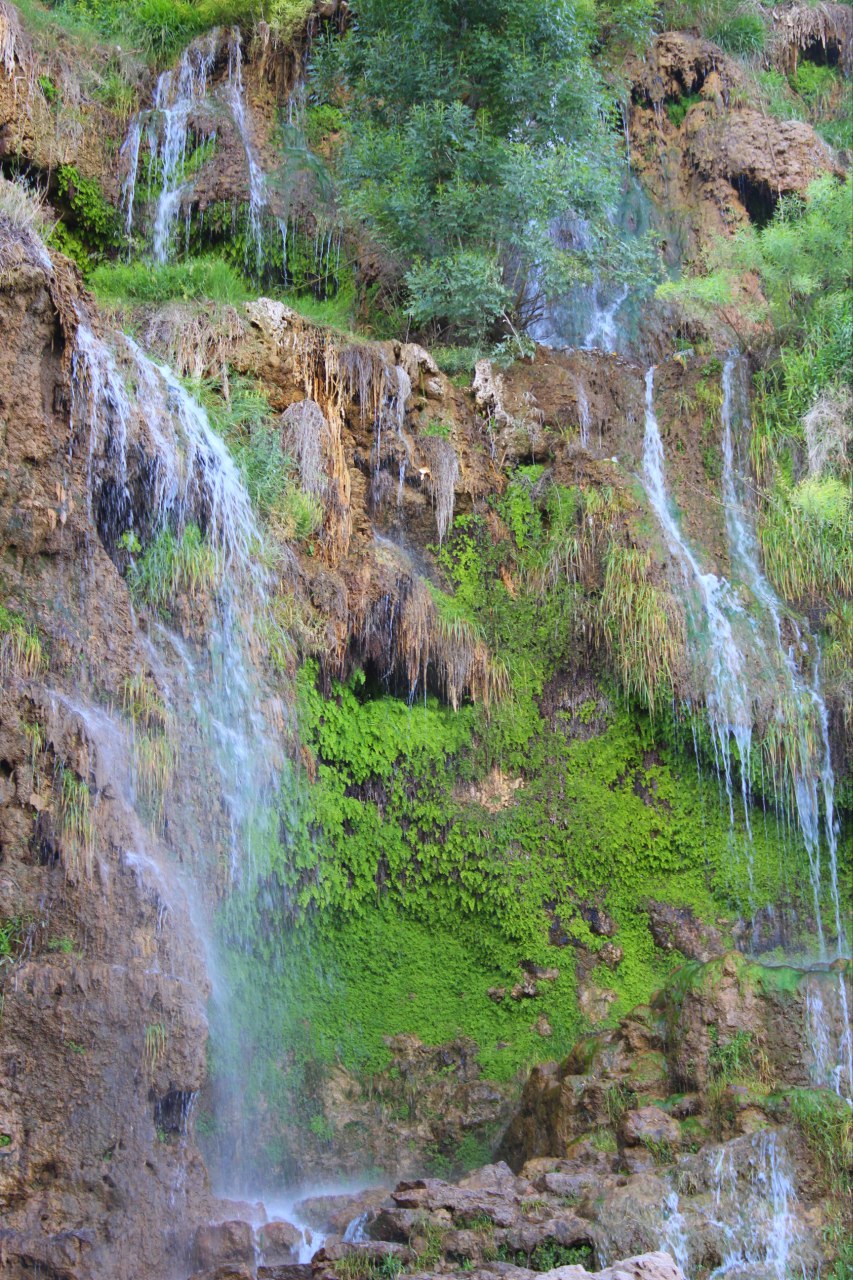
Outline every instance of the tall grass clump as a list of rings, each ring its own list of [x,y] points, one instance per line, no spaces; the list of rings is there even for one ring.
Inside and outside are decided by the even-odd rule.
[[[75,871],[82,869],[87,877],[91,877],[94,855],[94,826],[89,788],[85,781],[79,778],[67,767],[61,765],[57,779],[58,799],[58,822],[60,837],[67,854],[70,868]]]
[[[780,480],[763,510],[760,525],[761,543],[768,575],[787,599],[812,603],[822,598],[853,595],[853,499],[849,485],[832,476],[821,480],[806,479],[789,489]]]
[[[13,672],[31,680],[36,677],[44,665],[44,655],[41,641],[35,628],[20,615],[9,610],[0,604],[0,671],[6,676]]]
[[[88,282],[99,301],[110,304],[162,303],[174,300],[192,301],[201,299],[223,304],[236,304],[246,301],[252,296],[248,285],[234,267],[221,258],[206,256],[175,263],[155,264],[144,262],[123,263],[119,262],[102,263],[91,272]]]
[[[219,580],[220,566],[218,555],[196,525],[190,523],[178,537],[168,528],[161,530],[139,558],[129,566],[127,578],[132,595],[137,602],[159,610],[167,610],[179,595],[184,594],[194,601],[214,590]]]
[[[46,209],[46,193],[35,188],[21,176],[10,180],[0,174],[0,218],[4,218],[15,228],[34,232],[40,235],[48,233],[50,221]]]
[[[853,1112],[845,1101],[829,1090],[794,1089],[790,1098],[791,1111],[815,1158],[817,1166],[830,1194],[848,1195],[851,1189],[851,1169],[853,1165]]]
[[[768,35],[768,24],[761,6],[753,0],[664,0],[660,10],[665,29],[698,28],[703,36],[717,43],[728,53],[749,57],[759,55],[764,51]]]
[[[266,19],[283,40],[292,40],[304,25],[313,7],[313,0],[60,0],[55,9],[58,21],[74,33],[91,34],[109,41],[117,40],[154,62],[164,62],[197,36],[216,26],[253,25],[260,19]]]
[[[638,698],[652,712],[670,697],[679,684],[684,667],[686,647],[685,619],[668,587],[653,582],[651,551],[642,548],[624,547],[612,544],[607,554],[604,584],[599,605],[599,631],[627,693]]]

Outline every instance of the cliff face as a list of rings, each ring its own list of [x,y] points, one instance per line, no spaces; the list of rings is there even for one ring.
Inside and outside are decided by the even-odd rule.
[[[725,1263],[727,1228],[706,1221],[724,1199],[727,1223],[760,1220],[760,1275],[781,1222],[792,1260],[809,1272],[828,1258],[839,1184],[823,1177],[813,1132],[823,1123],[846,1158],[835,1094],[819,1089],[813,1115],[800,1097],[844,1070],[846,971],[765,971],[727,952],[735,944],[761,951],[812,939],[807,857],[783,869],[792,837],[768,809],[748,832],[705,726],[669,711],[695,697],[695,619],[681,597],[686,572],[655,519],[641,481],[651,384],[672,501],[707,580],[732,574],[732,546],[720,490],[724,362],[701,348],[673,353],[667,317],[651,305],[643,326],[646,358],[552,349],[451,379],[418,343],[361,339],[312,323],[283,301],[127,303],[109,318],[86,291],[76,268],[20,221],[0,213],[0,1272],[16,1280],[170,1280],[196,1271],[207,1280],[299,1280],[299,1230],[260,1231],[265,1209],[212,1197],[195,1131],[223,1188],[247,1172],[278,1188],[287,1178],[406,1177],[393,1194],[305,1209],[303,1219],[331,1238],[313,1266],[317,1280],[367,1280],[399,1270],[514,1277],[666,1247],[702,1275]],[[837,165],[810,125],[759,116],[729,59],[697,37],[667,32],[630,71],[629,139],[634,167],[698,252],[716,232],[766,220],[779,200]],[[71,165],[117,206],[127,174],[116,161],[123,116],[85,101],[71,130],[74,66],[46,62],[12,9],[0,3],[0,164],[44,177],[58,206],[57,166]],[[265,551],[244,490],[214,432],[201,441],[182,377],[231,412],[240,388],[260,394],[264,426],[287,462],[288,483],[312,499],[308,534],[270,520]],[[234,117],[205,102],[192,126],[218,135],[185,194],[188,229],[249,201],[248,153]],[[274,164],[280,112],[299,78],[301,51],[276,48],[261,27],[246,59],[246,94],[259,160]],[[193,529],[202,555],[144,593],[139,568],[160,534]],[[235,38],[218,36],[210,68],[216,94],[228,92]],[[612,1274],[676,1278],[659,1256]],[[496,1152],[506,1161],[457,1184],[445,1180]],[[219,1043],[208,1046],[208,1012],[228,996]],[[223,564],[253,562],[218,601]],[[772,694],[756,680],[755,717],[771,720]],[[649,694],[630,681],[641,660],[659,683]],[[846,58],[842,16],[835,14],[828,44]],[[357,1217],[370,1240],[337,1239]],[[801,635],[787,615],[781,624],[789,650]],[[833,748],[844,718],[830,700]],[[141,99],[149,100],[154,75],[140,71]],[[652,642],[630,623],[651,618]],[[324,210],[300,208],[319,228]]]
[[[145,662],[125,586],[105,551],[90,513],[90,439],[84,423],[71,423],[71,357],[82,298],[74,271],[66,260],[50,261],[29,234],[4,225],[0,293],[4,339],[0,359],[3,493],[0,501],[5,608],[24,611],[38,624],[38,653],[4,651],[2,703],[2,806],[0,814],[0,917],[11,934],[3,961],[0,1030],[0,1181],[2,1270],[8,1276],[140,1277],[168,1274],[184,1255],[186,1222],[204,1197],[206,1176],[187,1129],[193,1100],[205,1077],[207,979],[204,962],[182,891],[128,803],[127,764],[115,719],[127,675]]]

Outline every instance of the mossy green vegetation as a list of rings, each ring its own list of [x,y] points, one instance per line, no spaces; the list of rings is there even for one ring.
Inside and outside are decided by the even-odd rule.
[[[300,724],[304,743],[317,758],[316,781],[290,788],[286,830],[275,812],[257,821],[252,832],[254,883],[224,906],[221,918],[243,1050],[252,1044],[246,1094],[278,1117],[282,1133],[305,1118],[295,1100],[320,1072],[338,1063],[364,1079],[390,1063],[386,1036],[407,1032],[432,1045],[464,1034],[476,1042],[482,1071],[494,1080],[511,1081],[537,1060],[565,1053],[585,1026],[577,998],[574,948],[601,949],[580,910],[590,901],[604,906],[616,921],[621,963],[594,967],[586,981],[609,992],[611,1018],[640,1004],[675,971],[681,958],[656,949],[642,910],[647,897],[690,905],[702,919],[734,918],[750,899],[767,904],[797,893],[795,863],[779,858],[780,830],[773,821],[748,844],[744,828],[733,838],[715,788],[703,788],[694,762],[658,737],[650,720],[615,710],[605,730],[586,739],[569,736],[565,722],[552,729],[535,705],[497,707],[489,721],[478,708],[464,707],[456,714],[432,700],[413,706],[369,688],[361,677],[322,698],[309,665],[300,676]],[[511,989],[522,975],[521,962],[560,969],[534,1002],[489,998],[489,989]],[[522,780],[506,807],[492,806],[486,793],[491,768]],[[544,1041],[536,1023],[542,1014],[552,1031]]]

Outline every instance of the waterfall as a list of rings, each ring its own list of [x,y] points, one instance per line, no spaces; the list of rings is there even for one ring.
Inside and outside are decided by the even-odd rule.
[[[156,530],[169,521],[180,531],[196,511],[201,516],[223,560],[223,570],[251,578],[257,588],[258,574],[251,552],[260,545],[260,535],[242,479],[223,441],[213,430],[202,407],[191,398],[170,369],[149,360],[131,338],[121,335],[119,342],[136,386],[133,404],[113,352],[81,322],[72,359],[72,432],[84,426],[89,434],[88,493],[90,505],[96,485],[96,457],[103,452],[105,468],[122,497],[114,518],[131,521],[127,484],[129,435],[136,417],[144,424],[152,451],[148,511]],[[132,526],[128,523],[111,531],[120,533]]]
[[[728,1246],[723,1262],[711,1272],[710,1280],[736,1274],[744,1279],[753,1274],[748,1268],[759,1267],[776,1280],[788,1280],[793,1262],[792,1253],[799,1236],[794,1210],[796,1199],[792,1175],[784,1148],[776,1131],[762,1130],[748,1139],[749,1150],[743,1169],[738,1169],[731,1143],[721,1149],[715,1163],[713,1173],[713,1202],[708,1214],[709,1221],[720,1231]]]
[[[838,955],[844,952],[845,942],[837,875],[837,830],[834,809],[834,776],[830,752],[827,709],[820,690],[818,645],[810,634],[807,644],[798,625],[794,624],[794,641],[800,654],[812,649],[816,654],[812,684],[806,683],[797,666],[793,648],[783,642],[783,606],[761,571],[757,539],[746,512],[741,472],[735,466],[735,430],[738,425],[746,438],[749,431],[748,401],[741,360],[734,354],[728,356],[723,368],[722,439],[723,470],[722,483],[727,532],[732,563],[751,592],[769,626],[764,628],[775,651],[776,682],[785,688],[786,721],[796,735],[796,750],[788,762],[799,827],[809,856],[816,925],[822,953],[825,949],[820,900],[821,874],[821,799],[823,803],[823,832],[828,853],[831,892]]]
[[[164,531],[178,542],[193,525],[201,530],[215,562],[204,619],[184,634],[151,610],[137,637],[145,659],[139,664],[140,678],[156,702],[172,776],[164,782],[158,823],[145,808],[146,778],[137,776],[132,788],[138,813],[137,829],[152,831],[146,845],[140,837],[133,852],[141,866],[159,865],[185,883],[186,895],[199,900],[193,912],[214,993],[210,1009],[217,1047],[229,1063],[215,1081],[225,1138],[250,1148],[238,1135],[244,1123],[228,981],[212,921],[219,899],[254,883],[270,829],[278,831],[287,763],[281,743],[289,725],[287,708],[268,687],[257,658],[270,617],[261,537],[241,474],[203,409],[168,367],[148,359],[131,339],[118,334],[110,347],[81,323],[72,364],[72,441],[88,432],[89,501],[106,547],[120,545],[118,535],[129,529],[148,547]]]
[[[192,188],[192,177],[186,172],[190,158],[193,114],[211,110],[211,76],[222,45],[221,33],[217,29],[191,44],[182,54],[176,68],[163,72],[157,81],[152,106],[133,118],[121,150],[125,174],[122,186],[122,206],[128,239],[132,234],[138,176],[143,137],[147,139],[149,151],[149,174],[159,180],[160,188],[153,215],[152,254],[157,263],[167,262],[172,254],[181,207]],[[259,274],[263,267],[263,213],[268,201],[267,182],[253,143],[243,79],[243,52],[240,32],[237,28],[229,34],[227,74],[224,99],[239,136],[247,162],[249,191],[248,212],[250,240],[254,251],[254,268]],[[217,135],[212,125],[200,140],[210,143]]]
[[[780,759],[773,760],[774,780],[783,797],[787,781],[809,863],[815,927],[821,955],[827,954],[821,906],[822,875],[821,834],[828,853],[837,953],[846,946],[837,878],[837,834],[834,810],[834,778],[829,749],[828,718],[819,683],[819,659],[815,659],[811,681],[804,679],[795,657],[818,649],[789,618],[760,568],[757,541],[742,499],[743,482],[735,462],[735,426],[738,420],[746,428],[745,391],[737,379],[740,364],[733,355],[724,364],[722,417],[723,499],[732,566],[755,605],[747,609],[727,579],[705,572],[681,530],[667,488],[663,445],[654,407],[654,366],[647,372],[643,475],[645,489],[679,573],[695,637],[694,654],[695,673],[703,694],[718,767],[723,777],[732,825],[735,757],[739,764],[742,807],[748,835],[750,820],[750,764],[755,716],[763,698],[769,707],[769,720]],[[783,617],[794,625],[794,647],[784,644]],[[752,849],[747,841],[748,870],[752,884]]]
[[[228,98],[233,119],[239,134],[247,162],[249,178],[249,231],[255,250],[255,267],[257,275],[261,273],[263,266],[263,236],[262,213],[267,203],[267,193],[266,178],[256,156],[249,127],[242,70],[243,65],[242,42],[239,29],[235,29],[230,40],[228,54]]]
[[[853,1030],[851,1026],[845,974],[843,970],[828,974],[822,969],[809,975],[806,988],[804,1041],[811,1061],[810,1070],[811,1082],[815,1088],[830,1088],[853,1107]]]
[[[157,82],[152,110],[147,115],[152,170],[157,173],[161,186],[153,221],[153,254],[155,261],[162,263],[168,260],[174,227],[177,221],[182,199],[188,188],[185,172],[188,150],[191,114],[205,99],[218,48],[218,32],[214,30],[201,40],[194,42],[182,54],[176,69],[163,72]],[[127,228],[132,226],[136,167],[129,181],[125,201]],[[131,143],[129,150],[130,162],[138,158],[138,148]],[[133,138],[141,123],[133,121],[128,141]]]
[[[628,296],[628,286],[623,286],[607,301],[602,300],[602,287],[601,282],[597,277],[588,290],[588,304],[590,315],[590,322],[582,344],[584,348],[601,350],[607,353],[616,352],[619,334],[617,318],[620,309]]]
[[[667,492],[663,445],[654,408],[654,366],[647,371],[643,475],[646,492],[665,537],[670,552],[679,567],[688,605],[699,639],[706,706],[718,760],[724,777],[731,821],[734,823],[732,742],[736,747],[741,766],[741,790],[745,819],[748,825],[749,778],[748,774],[753,718],[746,658],[736,635],[733,619],[743,612],[727,582],[711,573],[704,573],[680,529]]]
[[[126,170],[121,189],[121,207],[125,216],[124,226],[125,234],[129,242],[132,235],[136,186],[143,129],[141,117],[135,116],[130,124],[127,136],[120,150],[120,158]]]
[[[688,1273],[689,1257],[689,1244],[685,1228],[685,1219],[680,1209],[680,1203],[678,1194],[674,1189],[668,1193],[664,1203],[665,1230],[661,1246],[671,1253],[686,1278]]]

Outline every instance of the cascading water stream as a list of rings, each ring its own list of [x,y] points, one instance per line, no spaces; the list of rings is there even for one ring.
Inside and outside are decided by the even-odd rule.
[[[724,777],[731,821],[734,823],[732,742],[741,763],[741,789],[745,819],[748,825],[749,780],[748,769],[752,738],[753,710],[749,691],[746,659],[736,636],[733,619],[742,612],[727,582],[713,574],[703,572],[695,555],[681,532],[667,493],[663,445],[654,407],[654,366],[646,373],[646,403],[643,457],[643,478],[647,494],[665,537],[670,552],[679,567],[691,617],[701,651],[706,706],[717,755]]]
[[[175,229],[182,205],[192,186],[192,176],[187,172],[192,150],[192,115],[215,111],[211,77],[222,46],[222,34],[215,29],[202,39],[193,42],[183,53],[175,69],[164,71],[157,80],[152,106],[132,119],[121,153],[125,175],[122,186],[122,202],[128,239],[133,229],[137,183],[143,140],[147,141],[149,153],[148,172],[160,185],[152,220],[152,256],[157,263],[168,262],[173,250]],[[227,72],[223,97],[238,133],[247,163],[249,196],[248,207],[249,233],[254,252],[254,268],[259,275],[263,267],[263,212],[268,202],[267,181],[253,142],[243,78],[243,55],[241,34],[237,28],[228,35]],[[213,124],[200,140],[209,143],[217,137]]]
[[[689,1242],[686,1234],[684,1217],[681,1211],[678,1193],[674,1189],[667,1195],[664,1206],[665,1229],[662,1244],[672,1255],[686,1277],[688,1273],[689,1259]]]
[[[782,744],[779,789],[789,782],[797,823],[808,855],[816,931],[821,957],[827,952],[821,906],[821,845],[827,845],[837,953],[844,951],[845,939],[837,879],[837,835],[834,811],[834,781],[829,748],[828,719],[819,684],[819,663],[815,661],[811,683],[802,676],[795,658],[817,648],[813,638],[809,647],[798,627],[794,629],[796,648],[784,644],[783,607],[759,567],[757,540],[746,515],[735,454],[734,428],[737,417],[747,426],[743,389],[737,386],[738,363],[734,355],[726,361],[723,379],[723,499],[732,566],[752,600],[747,608],[727,580],[705,571],[682,533],[667,490],[663,445],[654,407],[654,367],[647,372],[643,475],[645,490],[677,566],[694,637],[694,664],[702,692],[718,765],[725,784],[732,826],[734,822],[733,792],[735,767],[739,767],[744,820],[750,838],[750,763],[756,714],[763,707]],[[747,838],[748,868],[752,885],[752,848]]]
[[[628,286],[621,287],[612,298],[606,301],[602,299],[602,286],[600,281],[596,279],[590,288],[589,295],[590,323],[584,338],[583,346],[588,349],[596,349],[609,353],[616,352],[619,336],[618,313],[628,296]]]
[[[263,237],[262,212],[267,203],[267,188],[266,177],[258,161],[252,140],[248,118],[243,80],[243,63],[242,42],[239,30],[232,32],[228,53],[228,98],[233,119],[239,134],[247,162],[249,179],[249,202],[248,211],[250,235],[255,249],[255,269],[259,276],[263,267]]]
[[[150,170],[158,174],[160,189],[153,221],[153,254],[155,261],[162,263],[168,260],[174,227],[178,218],[181,202],[187,189],[185,170],[188,154],[190,115],[205,100],[218,46],[218,33],[214,30],[205,38],[190,45],[182,54],[177,68],[162,73],[157,82],[152,110],[147,115],[147,134],[150,150]],[[138,120],[133,123],[127,144],[129,177],[125,189],[126,228],[132,228],[136,178],[139,156],[139,143],[135,140],[141,126]]]
[[[777,1133],[773,1131],[761,1131],[751,1139],[752,1153],[744,1177],[736,1169],[730,1147],[721,1149],[714,1170],[713,1206],[709,1216],[728,1241],[729,1248],[721,1265],[714,1269],[709,1280],[735,1275],[746,1279],[751,1273],[746,1269],[758,1267],[777,1280],[788,1280],[791,1255],[797,1239],[797,1225],[793,1210],[796,1198],[792,1175]]]
[[[149,544],[162,533],[179,542],[190,524],[202,528],[216,567],[204,640],[185,640],[167,625],[149,620],[148,635],[139,637],[175,740],[173,770],[164,799],[171,862],[179,860],[194,869],[186,892],[201,899],[194,912],[213,987],[212,1012],[220,1041],[228,1039],[230,995],[210,921],[219,895],[249,882],[255,869],[254,833],[259,816],[278,794],[285,762],[280,742],[287,715],[267,689],[254,656],[256,625],[265,617],[267,590],[265,572],[258,567],[261,538],[243,481],[223,441],[213,431],[205,413],[168,368],[150,361],[129,338],[118,337],[113,351],[81,323],[72,365],[72,436],[89,431],[88,476],[92,508],[106,543],[115,543],[117,533],[136,527],[126,479],[132,464],[145,479],[144,526],[137,530]],[[222,1108],[231,1124],[243,1125],[238,1081],[225,1078]],[[154,834],[144,858],[157,861],[158,837]],[[140,826],[151,817],[139,809]],[[108,504],[105,493],[119,494]]]
[[[743,493],[742,470],[735,467],[735,430],[738,425],[746,437],[749,430],[748,403],[741,362],[735,354],[727,356],[723,369],[722,436],[723,473],[722,482],[727,532],[733,568],[737,569],[769,622],[769,639],[776,647],[778,672],[786,693],[787,723],[796,737],[796,749],[788,763],[799,827],[809,856],[817,931],[822,954],[825,947],[820,901],[821,865],[821,800],[823,809],[823,832],[828,856],[837,952],[843,954],[846,944],[837,876],[837,833],[834,806],[835,781],[830,752],[827,709],[820,690],[818,642],[811,635],[807,645],[798,626],[794,626],[794,644],[800,653],[816,652],[812,684],[807,684],[796,664],[794,646],[786,645],[783,638],[783,606],[761,571],[757,540],[748,518]]]

